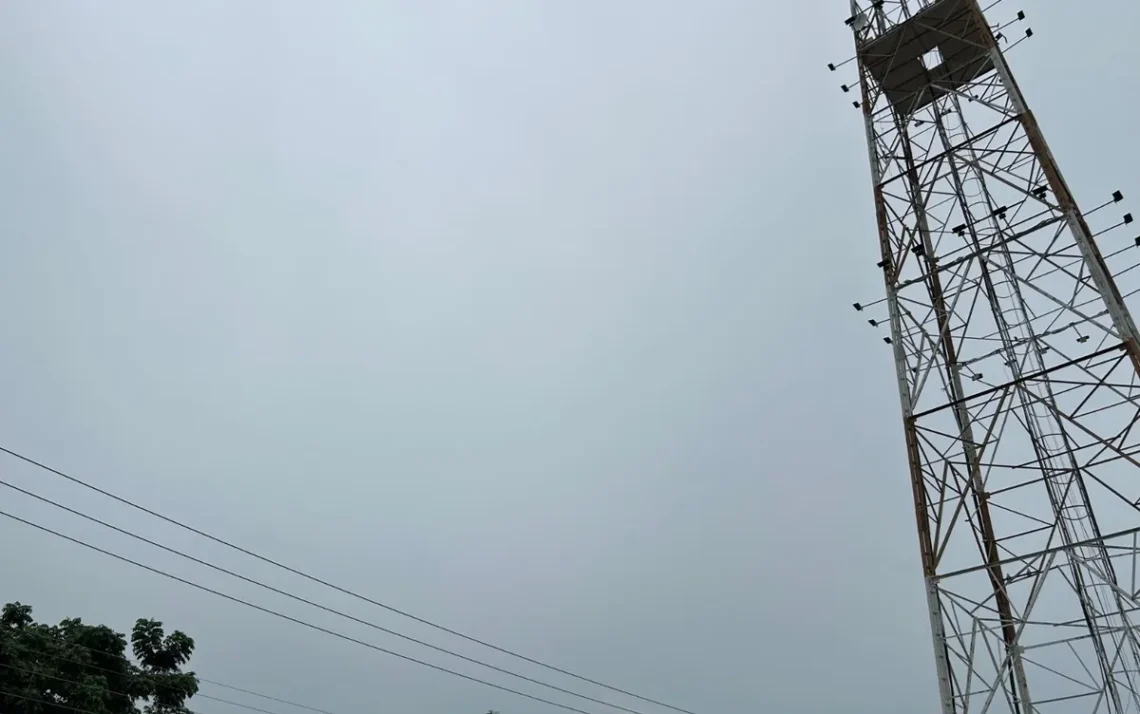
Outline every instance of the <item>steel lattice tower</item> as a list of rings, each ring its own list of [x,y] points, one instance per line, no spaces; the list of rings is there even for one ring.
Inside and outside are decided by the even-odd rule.
[[[1075,712],[1140,713],[1140,633],[1136,631],[1140,515],[1140,339],[1109,265],[1071,193],[1004,58],[999,30],[990,26],[976,0],[875,0],[867,8],[853,2],[851,18],[869,150],[892,350],[895,358],[942,712]]]

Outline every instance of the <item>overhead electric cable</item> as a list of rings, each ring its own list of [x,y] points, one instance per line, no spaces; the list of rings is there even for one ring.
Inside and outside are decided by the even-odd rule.
[[[0,485],[144,543],[229,576],[337,616],[439,652],[555,691],[631,714],[645,714],[638,711],[569,690],[453,651],[401,633],[321,604],[196,557],[100,519],[31,491],[0,479]]]
[[[215,682],[199,677],[195,674],[195,678],[197,682],[241,692],[258,697],[295,707],[325,714],[333,714],[323,710],[262,694],[257,692]],[[27,651],[43,657],[77,665],[83,668],[120,676],[124,673],[94,664],[42,650],[30,648]],[[192,696],[229,705],[264,714],[277,714],[279,713],[226,699],[204,694],[199,691]],[[102,650],[76,642],[68,642],[69,646],[77,647],[90,652],[110,657],[123,656],[118,654]],[[173,688],[164,682],[153,682],[157,686],[168,688]],[[32,672],[0,663],[0,667],[7,666],[15,670]]]
[[[199,692],[193,697],[204,699],[237,707],[260,714],[280,714],[274,711],[260,708],[205,694]]]
[[[4,696],[45,706],[49,706],[83,714],[100,714],[89,710],[70,706],[35,698],[20,695],[4,690],[0,690],[0,696]]]
[[[683,714],[696,714],[689,710],[654,699],[566,670],[436,623],[424,618],[340,586],[240,546],[137,503],[13,450],[0,445],[0,451],[26,463],[189,532],[288,572],[341,593],[454,636],[569,677]]]
[[[270,701],[305,710],[319,714],[332,714],[332,712],[322,709],[279,698],[261,693],[251,690],[200,677],[198,677],[198,681],[204,683],[257,697]]]
[[[21,672],[37,677],[41,677],[64,683],[80,686],[86,686],[82,683],[74,680],[53,675],[38,671],[6,664],[0,662],[0,668]],[[208,699],[237,706],[259,712],[263,714],[278,714],[275,712],[249,707],[239,704],[203,695],[194,694],[187,697],[200,696],[204,699]],[[114,696],[125,697],[131,700],[146,698],[144,697],[137,697],[118,691],[107,689],[107,693]],[[65,706],[54,702],[40,702],[49,706]],[[199,714],[187,708],[185,710],[191,714]],[[63,707],[77,711],[86,711],[69,707]],[[46,655],[52,657],[54,655]],[[22,699],[28,698],[18,697]]]
[[[79,539],[4,511],[0,510],[2,516],[128,564],[247,607],[328,635],[438,671],[535,701],[579,714],[595,714],[589,711],[563,704],[466,674],[379,646],[248,601],[142,563]]]

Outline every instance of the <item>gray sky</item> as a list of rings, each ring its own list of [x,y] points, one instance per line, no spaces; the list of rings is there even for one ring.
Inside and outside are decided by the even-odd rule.
[[[851,54],[845,2],[490,1],[97,3],[13,1],[0,6],[0,394],[0,442],[211,531],[387,602],[572,670],[708,714],[730,712],[933,711],[936,697],[890,353],[849,304],[881,296],[862,121],[826,64]],[[0,599],[28,601],[44,620],[76,615],[126,631],[137,616],[154,616],[196,638],[198,673],[341,712],[557,712],[285,623],[0,521]],[[1092,4],[1006,1],[994,18],[1026,10],[1037,35],[1010,59],[1077,196],[1090,206],[1115,189],[1140,197],[1140,150],[1135,141],[1138,4],[1115,0]],[[229,554],[6,459],[3,478],[330,605],[592,695],[601,693],[466,645]],[[484,671],[230,582],[4,491],[0,506],[202,582],[415,656],[484,677]],[[204,714],[227,711],[204,700],[191,705]]]

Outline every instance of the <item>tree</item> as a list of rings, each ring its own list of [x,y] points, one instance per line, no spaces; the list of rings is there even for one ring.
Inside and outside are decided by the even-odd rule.
[[[136,663],[126,655],[127,641],[124,636],[103,625],[86,625],[79,618],[62,620],[58,625],[35,623],[30,606],[17,603],[4,605],[0,618],[0,711],[4,714],[75,714],[76,710],[102,714],[190,714],[184,703],[198,691],[198,681],[194,672],[182,672],[180,668],[188,662],[194,649],[194,641],[179,630],[166,636],[161,621],[138,619],[129,639]]]

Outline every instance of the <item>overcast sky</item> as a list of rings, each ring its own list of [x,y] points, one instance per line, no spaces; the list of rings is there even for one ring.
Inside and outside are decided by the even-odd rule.
[[[882,295],[862,120],[838,86],[856,75],[825,69],[852,54],[846,0],[669,2],[580,0],[187,2],[8,0],[0,11],[0,443],[336,583],[547,662],[705,714],[740,712],[920,712],[936,708],[933,668],[890,352],[850,303]],[[0,599],[27,601],[47,621],[72,615],[127,631],[136,617],[153,616],[195,637],[198,674],[335,711],[536,714],[558,710],[472,684],[261,614],[4,520],[0,524]],[[1035,34],[1010,60],[1079,199],[1090,206],[1118,188],[1140,206],[1140,153],[1135,134],[1140,5],[1122,0],[1058,3],[1006,0],[991,17],[1027,12]],[[479,649],[242,558],[6,458],[2,478],[355,615],[595,696],[603,692]],[[258,591],[3,490],[0,507],[203,583],[392,649],[516,687],[517,682]],[[193,700],[196,712],[225,714],[223,704]],[[522,685],[599,714],[607,709]]]

